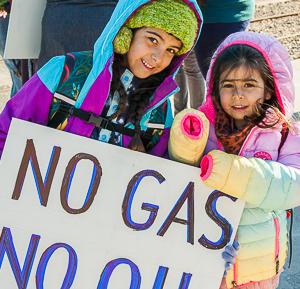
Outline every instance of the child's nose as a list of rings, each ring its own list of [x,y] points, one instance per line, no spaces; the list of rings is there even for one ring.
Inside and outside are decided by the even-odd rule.
[[[240,87],[235,86],[234,91],[234,97],[238,97],[236,98],[241,99],[244,97],[243,89],[239,88]]]
[[[157,50],[153,52],[152,57],[153,61],[156,63],[158,63],[162,60],[163,56],[163,51],[159,50]]]

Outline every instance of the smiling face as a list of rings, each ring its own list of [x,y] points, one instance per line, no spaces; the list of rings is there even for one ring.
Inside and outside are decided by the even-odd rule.
[[[127,59],[128,67],[135,76],[143,79],[155,74],[159,73],[169,66],[172,60],[176,53],[180,50],[182,45],[181,41],[161,29],[144,27],[139,29],[135,33],[127,55]]]
[[[271,98],[271,94],[265,91],[265,84],[259,72],[254,69],[249,69],[244,66],[240,66],[230,71],[225,71],[221,74],[219,84],[219,92],[221,105],[223,109],[228,115],[234,119],[235,124],[238,129],[243,128],[247,123],[244,116],[250,117],[255,115],[256,107],[258,103],[263,103]]]

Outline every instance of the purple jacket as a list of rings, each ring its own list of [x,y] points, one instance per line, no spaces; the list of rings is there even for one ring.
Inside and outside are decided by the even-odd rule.
[[[118,3],[110,20],[95,44],[93,58],[93,66],[81,90],[75,105],[75,107],[100,115],[104,107],[109,93],[112,76],[111,70],[114,53],[113,52],[113,41],[119,30],[132,14],[143,5],[151,0],[137,0],[133,1],[125,0],[118,1]],[[0,116],[0,155],[1,155],[9,128],[12,117],[29,121],[43,125],[47,125],[49,110],[52,103],[54,93],[59,83],[64,64],[65,56],[58,56],[53,58],[34,75],[24,86],[15,97],[9,100]],[[179,66],[187,55],[187,53],[179,57],[174,57],[170,69],[170,73],[156,90],[140,122],[142,130],[146,131],[151,112],[164,103],[168,101],[168,107],[164,129],[159,141],[152,149],[149,153],[154,155],[161,156],[166,154],[169,135],[169,130],[173,120],[169,98],[173,94],[179,90],[174,79]],[[81,136],[90,137],[94,127],[78,118],[70,117],[67,125],[64,130]],[[198,34],[194,41],[196,42],[201,31],[202,19],[202,14],[197,4],[196,0],[184,0],[195,12],[197,16],[199,25]],[[127,147],[130,141],[129,137],[123,135],[123,146]]]

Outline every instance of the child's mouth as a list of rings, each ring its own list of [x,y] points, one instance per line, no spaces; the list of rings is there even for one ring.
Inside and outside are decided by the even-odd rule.
[[[154,66],[151,66],[148,62],[143,59],[141,60],[143,64],[146,69],[150,70],[154,69]]]
[[[235,105],[231,107],[235,110],[243,110],[247,108],[249,106],[241,105]]]

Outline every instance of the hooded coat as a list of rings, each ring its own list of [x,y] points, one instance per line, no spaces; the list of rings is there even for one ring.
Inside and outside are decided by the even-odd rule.
[[[137,0],[133,1],[125,0],[120,0],[117,5],[110,20],[94,45],[93,58],[93,65],[76,100],[75,107],[93,113],[97,115],[101,115],[110,92],[110,88],[112,77],[112,64],[114,60],[114,52],[113,41],[118,32],[123,25],[141,6],[151,2],[151,0]],[[66,56],[58,56],[53,58],[34,75],[23,87],[15,97],[9,100],[0,116],[0,155],[2,153],[12,117],[32,122],[43,125],[47,125],[49,118],[49,113],[51,105],[53,101],[53,96],[59,84],[63,70]],[[149,153],[154,155],[161,156],[166,155],[170,127],[173,120],[169,98],[173,94],[179,90],[174,79],[179,67],[187,54],[179,56],[175,56],[170,66],[170,73],[155,91],[146,109],[140,122],[141,128],[144,132],[147,128],[151,115],[155,114],[157,108],[163,104],[167,103],[167,109],[163,133],[160,135],[159,140]],[[87,137],[91,136],[94,126],[78,118],[71,116],[64,131]],[[195,38],[196,43],[201,30],[202,20],[202,14],[197,4],[196,0],[183,0],[193,9],[198,20],[198,32]],[[127,147],[130,142],[130,137],[122,135],[122,146]]]
[[[199,163],[203,150],[205,155],[201,161],[201,168],[205,167],[207,173],[201,174],[203,182],[214,189],[219,190],[234,197],[243,199],[246,203],[237,232],[237,238],[240,244],[236,263],[232,269],[228,271],[226,278],[227,287],[232,288],[235,284],[239,286],[272,278],[281,271],[286,260],[288,245],[287,217],[286,210],[300,205],[300,145],[299,124],[294,123],[282,146],[282,123],[270,128],[261,128],[256,126],[250,131],[243,144],[238,155],[234,155],[223,152],[224,150],[214,131],[215,119],[216,112],[212,100],[212,93],[213,76],[211,72],[215,60],[225,48],[237,44],[248,45],[258,50],[263,56],[269,66],[274,79],[276,95],[282,111],[288,120],[292,116],[295,96],[294,92],[292,67],[287,50],[275,39],[262,34],[247,32],[238,32],[227,37],[215,52],[207,77],[207,85],[208,89],[206,103],[199,108],[201,112],[190,112],[201,119],[202,128],[209,128],[209,132],[203,131],[199,138],[189,139],[178,128],[174,133],[172,128],[169,146],[169,152],[172,157],[178,160],[179,154],[182,161],[192,164]],[[185,115],[175,118],[173,127],[179,127]]]

